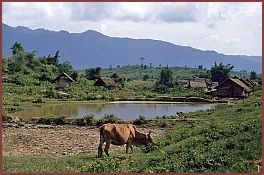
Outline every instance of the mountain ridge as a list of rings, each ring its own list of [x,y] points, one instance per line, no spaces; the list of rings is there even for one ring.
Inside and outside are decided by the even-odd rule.
[[[30,51],[37,50],[36,56],[48,56],[49,54],[54,55],[58,49],[59,50],[60,62],[70,61],[71,65],[76,69],[84,69],[99,66],[105,68],[110,66],[110,65],[114,67],[126,65],[141,64],[141,57],[145,58],[143,63],[147,65],[151,64],[156,67],[160,65],[196,67],[203,64],[203,68],[210,69],[214,64],[214,62],[218,63],[222,62],[224,65],[229,64],[234,65],[236,71],[244,70],[261,72],[261,68],[262,56],[227,55],[211,50],[201,50],[193,48],[189,46],[180,46],[164,41],[149,39],[139,39],[111,37],[93,30],[88,30],[82,33],[70,33],[64,30],[58,31],[51,31],[43,28],[32,30],[26,27],[21,26],[15,27],[11,27],[3,23],[2,24],[2,53],[7,57],[12,56],[11,48],[15,42],[20,42],[26,51]]]

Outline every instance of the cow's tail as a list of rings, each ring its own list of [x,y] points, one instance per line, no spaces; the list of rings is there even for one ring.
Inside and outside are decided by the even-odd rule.
[[[100,144],[102,141],[102,144],[105,140],[103,132],[104,128],[104,125],[99,128],[100,134]]]
[[[100,134],[100,140],[98,148],[98,157],[101,157],[103,152],[103,147],[102,149],[103,145],[104,141],[105,143],[104,133],[103,135],[104,126],[104,125],[99,128]]]

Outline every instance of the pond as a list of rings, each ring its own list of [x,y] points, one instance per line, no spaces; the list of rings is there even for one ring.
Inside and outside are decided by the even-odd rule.
[[[156,116],[171,115],[175,115],[177,111],[188,112],[193,112],[199,110],[213,109],[224,105],[223,104],[207,103],[179,103],[157,102],[144,102],[130,101],[128,102],[120,102],[98,103],[94,103],[74,102],[66,103],[52,104],[36,105],[25,111],[16,113],[15,116],[26,118],[29,117],[40,117],[61,116],[65,116],[69,118],[81,118],[89,114],[94,114],[96,118],[102,118],[106,114],[113,114],[119,118],[126,120],[133,120],[139,117],[139,115],[145,116],[147,118],[156,118]]]

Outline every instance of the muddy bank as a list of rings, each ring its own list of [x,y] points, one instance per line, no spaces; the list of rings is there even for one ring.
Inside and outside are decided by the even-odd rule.
[[[99,141],[99,132],[97,127],[93,126],[81,126],[63,125],[59,126],[45,125],[28,124],[6,123],[2,123],[2,156],[15,156],[30,155],[39,156],[43,155],[60,156],[72,155],[85,154],[92,154],[97,155],[97,149]],[[154,138],[159,135],[163,134],[166,131],[162,129],[152,129],[156,133],[152,133]],[[117,146],[111,145],[109,152],[112,152],[119,149],[125,150],[125,146]],[[137,128],[141,132],[147,133],[150,130],[147,128]]]

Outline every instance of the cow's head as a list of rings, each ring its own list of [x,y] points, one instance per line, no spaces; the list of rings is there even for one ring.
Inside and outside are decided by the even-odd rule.
[[[153,143],[151,144],[156,144],[156,142],[152,136],[151,137],[151,132],[154,132],[150,130],[146,137],[146,144]]]

